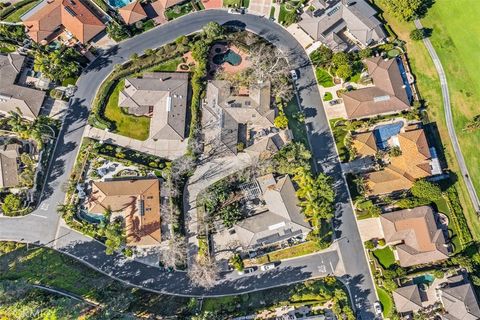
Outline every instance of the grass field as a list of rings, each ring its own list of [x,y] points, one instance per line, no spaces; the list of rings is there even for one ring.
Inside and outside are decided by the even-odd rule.
[[[391,265],[395,264],[395,259],[394,254],[391,248],[390,247],[386,247],[382,249],[378,249],[372,252],[373,254],[377,259],[380,264],[386,269],[390,267]]]
[[[480,2],[469,1],[469,10],[464,10],[463,2],[451,2],[447,0],[438,0],[430,10],[426,18],[421,21],[425,27],[433,28],[431,39],[439,54],[448,77],[457,134],[472,177],[479,191],[480,177],[477,154],[475,149],[479,142],[480,132],[466,134],[462,131],[464,123],[475,114],[475,99],[479,99],[480,89],[478,85],[480,78],[480,74],[474,74],[480,65],[475,45],[471,39],[474,30],[478,30],[479,26],[472,23],[467,24],[468,28],[465,28],[465,21],[469,21],[469,17],[475,21],[473,17],[477,16],[480,9]],[[442,143],[445,147],[445,155],[450,169],[457,173],[459,169],[448,134],[446,125],[439,79],[432,61],[425,47],[421,41],[416,42],[409,39],[409,34],[414,28],[413,22],[399,22],[385,11],[383,15],[393,30],[406,44],[410,65],[415,76],[419,91],[426,104],[429,117],[432,122],[436,122]],[[473,235],[476,240],[480,240],[480,222],[469,199],[465,184],[462,179],[456,185],[464,212]],[[384,9],[383,0],[375,0],[375,4]],[[470,44],[473,46],[469,49],[463,49]],[[462,25],[460,29],[455,29],[457,25]],[[477,68],[471,69],[475,63]],[[472,81],[472,72],[475,76]]]
[[[325,70],[323,68],[317,67],[315,71],[318,83],[322,86],[326,88],[331,87],[334,85],[333,80],[329,73]]]
[[[383,313],[385,317],[387,317],[391,316],[393,309],[393,303],[392,299],[387,291],[382,288],[378,287],[376,288],[377,290],[378,296],[383,308]]]
[[[284,108],[285,115],[287,116],[289,129],[292,131],[295,141],[302,142],[307,148],[311,148],[309,146],[305,124],[304,122],[299,120],[298,116],[303,115],[299,109],[296,98],[295,96]]]

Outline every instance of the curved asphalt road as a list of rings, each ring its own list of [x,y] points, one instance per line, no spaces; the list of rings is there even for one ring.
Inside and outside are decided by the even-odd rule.
[[[373,319],[372,308],[376,295],[345,182],[341,170],[337,154],[313,71],[307,55],[296,39],[277,24],[261,17],[250,15],[232,15],[220,10],[210,10],[193,13],[175,20],[121,43],[97,59],[85,70],[77,83],[78,89],[71,101],[68,113],[64,121],[41,205],[29,216],[17,218],[0,218],[0,239],[33,243],[54,248],[77,259],[106,274],[132,285],[161,293],[192,296],[218,296],[259,290],[300,281],[333,273],[341,277],[348,287],[359,316],[363,319]],[[332,177],[336,190],[336,240],[333,246],[339,249],[282,262],[280,266],[272,271],[240,277],[232,273],[223,275],[217,286],[208,290],[192,286],[184,272],[166,273],[157,268],[126,259],[119,255],[106,256],[102,244],[64,226],[55,209],[58,203],[63,203],[65,195],[64,189],[73,166],[90,109],[90,104],[101,82],[112,70],[114,65],[124,62],[134,53],[142,54],[145,49],[158,47],[174,40],[179,36],[197,31],[210,21],[233,24],[258,34],[277,46],[288,55],[291,66],[299,71],[300,75],[297,86],[302,107],[305,111],[308,134],[317,168]],[[340,269],[334,270],[338,262]]]
[[[472,203],[476,212],[480,214],[480,202],[474,186],[469,174],[467,166],[464,158],[456,135],[454,126],[447,79],[441,62],[429,38],[424,38],[423,41],[434,63],[436,69],[439,76],[441,87],[444,107],[447,127],[450,138],[460,169],[461,173],[469,194]],[[414,22],[417,29],[422,29],[423,26],[417,18]]]

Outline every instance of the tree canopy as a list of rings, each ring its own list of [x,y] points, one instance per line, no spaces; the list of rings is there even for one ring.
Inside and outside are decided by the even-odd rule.
[[[34,66],[34,70],[41,72],[46,77],[54,81],[61,81],[76,76],[80,70],[80,65],[78,61],[79,53],[72,48],[67,48],[65,49],[61,48],[51,52],[42,49],[37,51],[35,55]]]
[[[440,188],[438,185],[425,180],[419,180],[414,183],[414,184],[411,190],[412,194],[416,197],[423,199],[428,199],[434,201],[439,199],[442,197],[442,193]]]
[[[405,21],[409,21],[415,18],[420,12],[426,4],[426,0],[386,0],[385,3],[388,11],[393,15],[401,20]]]

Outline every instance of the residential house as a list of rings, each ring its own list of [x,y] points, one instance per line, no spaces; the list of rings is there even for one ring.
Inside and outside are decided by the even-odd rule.
[[[41,44],[45,44],[60,36],[63,40],[70,40],[75,37],[79,42],[84,44],[88,42],[106,28],[105,24],[95,14],[90,7],[80,0],[44,0],[22,16],[21,18],[31,39],[36,42]]]
[[[352,42],[362,47],[381,42],[386,36],[381,23],[375,16],[378,13],[364,0],[314,0],[301,16],[301,20],[298,24],[313,40],[320,41],[335,51],[342,51],[347,50]]]
[[[106,210],[111,210],[113,214],[121,215],[125,221],[127,245],[132,246],[155,246],[160,244],[161,240],[161,228],[160,223],[161,219],[160,204],[160,181],[156,178],[152,179],[124,180],[94,181],[92,184],[92,189],[87,201],[87,211],[94,214],[104,214]]]
[[[395,246],[396,252],[400,265],[404,267],[421,264],[426,264],[448,259],[449,250],[442,230],[438,228],[432,208],[428,206],[423,206],[410,209],[408,209],[386,213],[380,216],[380,220],[386,244]]]
[[[419,310],[423,308],[423,300],[422,295],[417,284],[412,284],[400,287],[393,291],[392,295],[394,302],[396,311],[402,316],[406,316],[411,315]]]
[[[349,119],[361,119],[381,115],[395,114],[411,109],[412,93],[400,59],[384,59],[381,57],[374,57],[363,60],[368,69],[368,73],[373,82],[374,86],[371,86],[346,92],[341,95],[343,99],[348,120]]]
[[[18,186],[19,182],[18,173],[18,164],[20,156],[20,145],[15,143],[0,146],[0,188],[9,188]]]
[[[147,18],[147,15],[140,1],[134,1],[124,7],[118,8],[118,12],[126,24],[130,25]]]
[[[257,178],[255,189],[265,203],[264,210],[238,222],[234,227],[237,236],[240,243],[244,249],[253,249],[269,245],[290,239],[296,237],[305,238],[312,229],[298,205],[298,201],[292,181],[288,175],[276,180],[272,174]]]
[[[271,107],[271,88],[269,82],[254,84],[248,90],[238,93],[234,91],[229,82],[221,80],[215,80],[208,83],[206,97],[204,101],[202,125],[207,128],[211,126],[212,130],[206,130],[207,140],[217,140],[224,148],[227,153],[237,154],[239,149],[243,149],[253,157],[268,156],[279,150],[289,138],[285,132],[278,129],[273,124],[277,109]]]
[[[464,273],[448,278],[447,284],[439,289],[440,300],[446,313],[441,315],[443,319],[452,320],[471,320],[480,319],[480,309],[474,289],[468,280],[466,275]]]
[[[441,168],[437,165],[438,159],[433,157],[431,152],[435,149],[429,147],[424,130],[418,125],[404,125],[402,121],[390,124],[382,125],[376,127],[371,131],[352,134],[352,146],[359,157],[372,157],[381,152],[386,153],[394,148],[398,149],[400,154],[392,154],[385,159],[386,164],[381,170],[368,173],[364,175],[366,187],[366,194],[371,196],[391,193],[410,189],[415,181],[422,178],[441,173]]]
[[[17,54],[0,54],[0,112],[6,114],[10,112],[16,112],[21,113],[22,116],[30,120],[34,120],[38,116],[45,97],[45,92],[19,85],[18,80],[23,70],[25,60],[25,56]]]
[[[153,73],[145,73],[141,78],[125,78],[125,88],[120,92],[119,102],[119,106],[127,108],[127,112],[138,116],[142,115],[151,116],[149,138],[156,140],[160,139],[165,140],[182,140],[186,138],[187,124],[187,114],[189,99],[189,88],[188,73],[174,72],[157,72]]]

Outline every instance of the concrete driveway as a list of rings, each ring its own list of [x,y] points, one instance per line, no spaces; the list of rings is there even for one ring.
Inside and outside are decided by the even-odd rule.
[[[370,240],[375,238],[380,239],[384,238],[384,235],[382,227],[380,222],[380,218],[376,217],[377,218],[370,218],[366,219],[358,220],[358,226],[361,238],[363,242]]]
[[[302,29],[297,25],[299,24],[294,23],[286,28],[287,31],[295,37],[297,41],[301,44],[303,48],[307,48],[311,46],[314,42],[312,38]]]
[[[249,13],[257,15],[266,17],[268,19],[270,15],[271,5],[272,7],[272,1],[270,0],[251,0],[249,5],[248,10]]]

